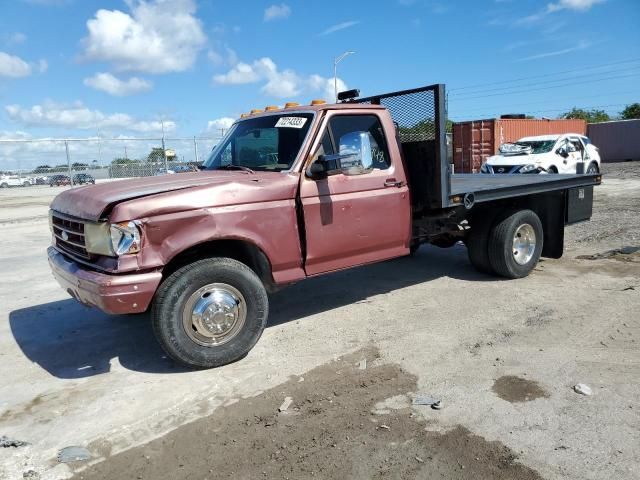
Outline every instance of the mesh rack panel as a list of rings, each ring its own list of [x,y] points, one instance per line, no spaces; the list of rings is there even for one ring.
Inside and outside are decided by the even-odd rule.
[[[393,120],[397,125],[397,130],[412,189],[412,202],[415,212],[427,208],[441,208],[448,204],[450,183],[446,152],[446,124],[445,89],[443,83],[419,88],[383,94],[354,100],[353,102],[379,105],[384,106],[390,113]]]
[[[361,103],[382,105],[388,109],[393,119],[397,124],[401,143],[431,140],[435,140],[437,135],[436,124],[439,120],[437,116],[436,86],[431,86],[363,98],[354,101]]]

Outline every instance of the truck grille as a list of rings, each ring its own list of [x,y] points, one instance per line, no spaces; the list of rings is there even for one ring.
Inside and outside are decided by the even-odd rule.
[[[52,212],[52,228],[56,247],[65,252],[73,256],[88,260],[92,258],[91,254],[87,253],[85,241],[85,225],[83,222]]]

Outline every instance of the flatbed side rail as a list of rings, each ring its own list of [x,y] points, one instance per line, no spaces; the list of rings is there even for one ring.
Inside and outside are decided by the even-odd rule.
[[[503,175],[497,177],[481,174],[457,174],[451,176],[452,191],[448,201],[448,206],[455,206],[464,205],[465,196],[472,195],[474,203],[478,203],[548,192],[574,188],[599,185],[602,178],[600,174],[589,175],[583,174],[572,175],[534,176],[517,174],[507,177]]]

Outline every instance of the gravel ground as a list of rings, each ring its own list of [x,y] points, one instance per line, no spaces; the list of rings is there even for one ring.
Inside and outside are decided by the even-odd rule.
[[[529,277],[512,282],[480,274],[471,269],[463,246],[446,249],[425,246],[412,256],[305,281],[270,296],[271,315],[268,327],[255,349],[243,360],[216,370],[188,371],[172,364],[155,343],[146,315],[112,317],[79,305],[63,292],[50,276],[45,251],[49,241],[46,206],[57,189],[11,189],[0,192],[0,272],[0,399],[0,435],[29,445],[0,448],[0,479],[124,478],[389,478],[614,479],[640,479],[640,418],[637,401],[640,396],[640,257],[639,250],[640,164],[605,165],[610,173],[596,190],[593,220],[567,228],[565,257],[557,260],[544,259]],[[60,448],[86,446],[93,459],[63,465],[55,459]],[[410,404],[419,393],[443,400],[441,410]],[[572,390],[580,382],[592,388],[593,396],[581,396]],[[287,396],[293,400],[284,413],[278,410]]]
[[[570,251],[590,246],[597,246],[615,248],[621,248],[629,246],[640,246],[640,203],[638,199],[636,182],[640,179],[640,162],[603,164],[603,184],[609,188],[594,188],[594,199],[595,207],[591,221],[566,228],[565,247]]]

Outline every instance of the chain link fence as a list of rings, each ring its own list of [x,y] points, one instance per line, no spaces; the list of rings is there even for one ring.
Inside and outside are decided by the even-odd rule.
[[[217,135],[209,137],[199,137],[163,138],[159,137],[139,138],[126,137],[104,138],[99,137],[81,138],[0,138],[0,188],[40,186],[64,186],[127,178],[177,174],[196,170],[208,157],[212,149],[224,135],[224,130]]]

